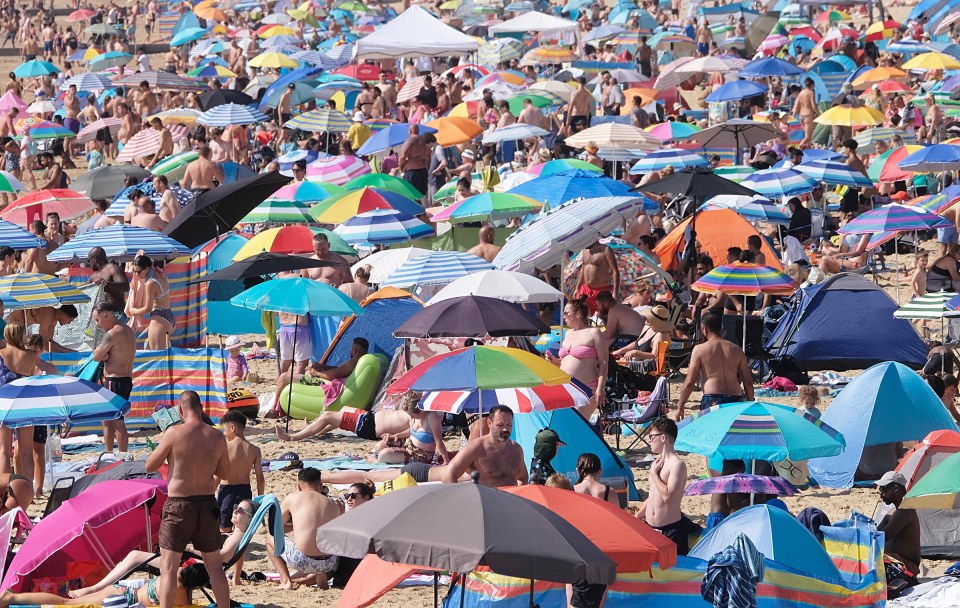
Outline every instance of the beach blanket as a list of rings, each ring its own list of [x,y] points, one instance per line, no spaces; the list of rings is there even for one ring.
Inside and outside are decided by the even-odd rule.
[[[810,377],[810,385],[837,386],[846,385],[851,379],[831,371],[824,371]]]
[[[314,460],[310,459],[302,461],[304,467],[308,467],[315,468],[319,470],[355,470],[366,471],[390,469],[403,467],[402,465],[388,464],[369,462],[362,459],[347,457],[334,457],[318,460]],[[290,464],[290,461],[284,460],[275,460],[267,462],[266,471],[275,471],[283,469]]]
[[[900,597],[890,600],[886,604],[888,608],[944,608],[950,606],[956,606],[960,599],[960,578],[953,576],[944,576],[937,579],[914,586],[903,591]]]

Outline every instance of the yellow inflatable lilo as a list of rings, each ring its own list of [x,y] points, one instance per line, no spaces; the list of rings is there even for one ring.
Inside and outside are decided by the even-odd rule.
[[[338,411],[344,407],[352,407],[365,410],[370,406],[378,388],[383,373],[390,364],[385,355],[379,354],[366,354],[360,357],[352,374],[345,379],[342,393],[331,403],[325,404],[325,394],[322,386],[314,386],[297,383],[285,387],[280,394],[280,409],[295,419],[314,420],[324,411]]]

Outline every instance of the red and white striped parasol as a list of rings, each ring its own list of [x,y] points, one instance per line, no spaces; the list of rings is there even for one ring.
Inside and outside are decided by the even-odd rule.
[[[109,128],[111,134],[115,139],[123,122],[119,118],[108,117],[100,119],[89,124],[82,128],[77,135],[76,143],[86,143],[94,140],[98,132],[102,129]]]
[[[160,146],[161,132],[151,128],[137,132],[124,146],[123,149],[114,160],[118,163],[130,162],[156,153]],[[189,133],[189,128],[182,125],[170,125],[166,127],[170,132],[175,143],[183,139]]]
[[[587,393],[572,383],[555,385],[545,385],[529,388],[508,388],[482,391],[482,403],[485,411],[498,404],[507,406],[516,413],[544,412],[559,409],[586,406],[590,399]],[[426,411],[437,411],[451,413],[458,413],[462,411],[476,413],[480,405],[477,391],[438,391],[426,393],[419,403],[420,408]]]
[[[26,225],[28,221],[48,213],[55,212],[60,215],[61,220],[67,221],[79,217],[93,209],[93,203],[91,199],[79,192],[68,189],[46,189],[29,193],[15,200],[12,205],[0,213],[0,218],[19,225]]]

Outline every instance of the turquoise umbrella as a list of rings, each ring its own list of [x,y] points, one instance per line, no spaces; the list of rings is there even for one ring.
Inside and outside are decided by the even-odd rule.
[[[12,72],[19,78],[39,77],[50,74],[59,73],[61,70],[51,63],[41,60],[35,59],[23,63],[16,67]]]
[[[342,292],[324,283],[307,278],[280,278],[264,282],[240,293],[229,300],[233,305],[256,310],[264,310],[298,315],[333,316],[364,315],[364,309]]]
[[[679,432],[676,444],[678,450],[693,452],[710,457],[718,455],[725,459],[782,461],[786,459],[799,460],[838,455],[845,447],[843,436],[836,430],[821,422],[797,414],[792,407],[755,401],[726,404],[691,414],[678,424]]]

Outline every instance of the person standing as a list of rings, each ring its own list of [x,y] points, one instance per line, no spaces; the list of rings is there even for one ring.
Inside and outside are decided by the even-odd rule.
[[[798,93],[791,112],[799,118],[804,130],[804,139],[799,143],[799,148],[804,149],[809,148],[812,144],[814,129],[815,125],[814,120],[820,113],[816,102],[815,84],[813,80],[809,77],[804,80],[804,89]]]
[[[203,420],[203,412],[199,395],[193,391],[185,391],[180,395],[178,408],[182,423],[171,426],[165,430],[158,446],[147,459],[145,467],[147,472],[156,472],[164,463],[168,464],[168,497],[162,509],[159,537],[161,575],[158,592],[161,608],[173,608],[177,587],[177,576],[183,552],[189,543],[201,554],[216,600],[217,608],[230,608],[230,590],[222,564],[217,502],[214,493],[217,488],[217,479],[228,479],[230,471],[226,441],[221,433]]]
[[[712,311],[703,315],[701,322],[701,330],[706,339],[704,343],[695,346],[692,352],[689,369],[681,390],[678,406],[677,421],[684,417],[685,407],[696,382],[702,381],[703,393],[700,409],[722,404],[753,400],[754,396],[752,375],[746,357],[739,346],[721,336],[722,316]]]
[[[428,168],[430,161],[430,150],[419,134],[419,125],[411,124],[409,130],[409,137],[402,146],[399,158],[399,169],[402,174],[403,179],[415,187],[422,195],[426,195],[428,190]]]
[[[678,434],[676,422],[664,416],[651,423],[651,432],[646,436],[656,458],[650,468],[649,479],[649,497],[638,509],[636,516],[677,544],[679,555],[686,555],[688,551],[688,543],[686,522],[681,510],[681,504],[687,478],[687,467],[682,458],[675,452],[674,445]]]
[[[129,400],[133,385],[132,375],[136,349],[136,340],[132,328],[118,322],[113,304],[105,301],[96,306],[95,323],[107,333],[93,352],[93,359],[103,363],[104,386],[125,400]],[[113,452],[115,438],[120,452],[125,453],[128,449],[128,434],[123,417],[114,420],[102,421],[104,435],[104,452]]]

